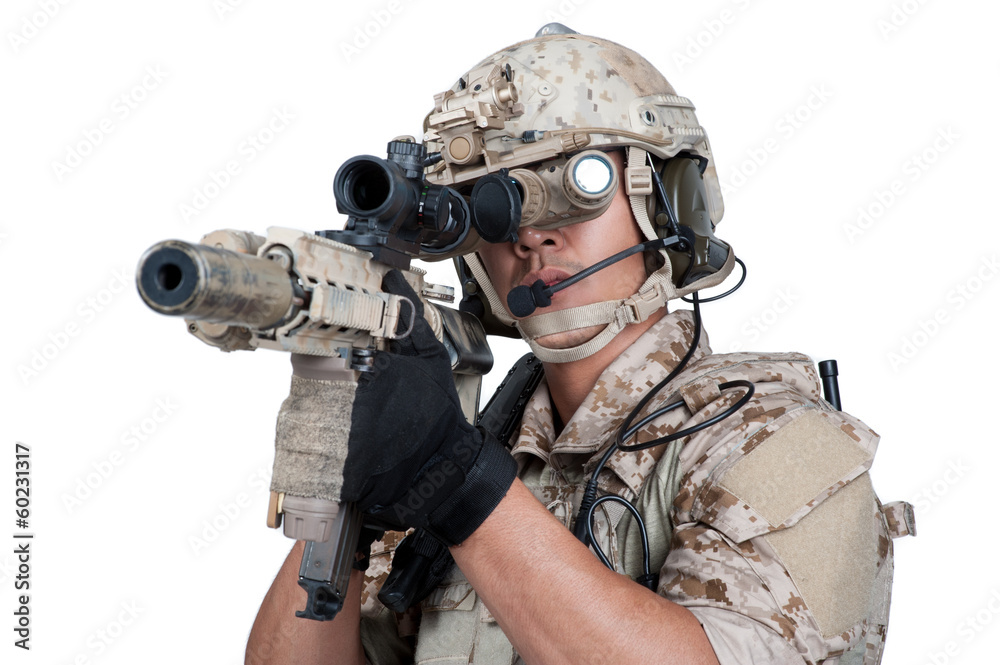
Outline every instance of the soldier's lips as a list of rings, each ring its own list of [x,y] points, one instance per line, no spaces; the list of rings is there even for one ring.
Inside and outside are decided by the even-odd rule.
[[[540,280],[547,286],[551,286],[569,278],[571,275],[565,271],[554,268],[543,268],[537,271],[533,271],[524,277],[519,285],[531,287],[536,281]]]

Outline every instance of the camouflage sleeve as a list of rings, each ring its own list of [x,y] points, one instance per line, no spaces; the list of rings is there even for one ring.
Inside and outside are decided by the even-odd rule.
[[[389,574],[393,552],[405,534],[398,532],[386,532],[383,539],[373,543],[369,567],[366,572],[361,601],[361,638],[368,665],[408,665],[414,662],[413,636],[420,618],[416,610],[402,614],[394,613],[379,602],[377,595]]]
[[[701,525],[690,525],[675,531],[670,553],[661,571],[659,594],[689,609],[701,623],[721,665],[745,665],[751,663],[802,665],[804,660],[793,644],[797,627],[795,614],[805,609],[797,598],[791,597],[783,604],[773,595],[770,582],[753,568],[753,558],[760,559],[750,542],[737,546],[718,532]],[[772,564],[766,574],[783,574],[782,570]]]
[[[673,506],[675,523],[671,546],[660,572],[660,594],[690,609],[699,619],[722,665],[753,663],[876,664],[881,658],[892,572],[891,545],[885,520],[867,473],[878,437],[851,416],[819,408],[787,405],[773,418],[763,418],[734,437],[716,431],[715,445],[700,447],[697,462],[689,466]]]

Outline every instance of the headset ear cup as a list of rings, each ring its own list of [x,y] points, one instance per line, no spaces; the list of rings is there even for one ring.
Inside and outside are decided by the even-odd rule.
[[[678,218],[679,223],[692,229],[699,235],[711,235],[712,227],[708,208],[706,188],[696,161],[686,157],[679,157],[670,160],[666,163],[662,172],[662,177],[668,198]]]
[[[682,231],[692,241],[693,249],[689,252],[668,251],[676,278],[675,285],[679,288],[720,270],[726,262],[730,246],[715,237],[709,210],[707,190],[697,160],[682,155],[666,161],[661,174],[667,198],[676,214]]]

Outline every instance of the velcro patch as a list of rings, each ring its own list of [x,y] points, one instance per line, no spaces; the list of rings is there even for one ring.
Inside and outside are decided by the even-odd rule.
[[[819,410],[811,409],[779,427],[742,456],[736,459],[728,469],[720,469],[721,477],[703,490],[702,498],[705,514],[700,518],[738,542],[792,525],[832,494],[869,469],[874,453],[874,440],[859,440],[840,427],[826,414]]]
[[[863,474],[803,518],[795,526],[764,536],[777,554],[800,592],[805,605],[812,613],[824,637],[836,636],[853,628],[869,615],[872,608],[874,582],[878,567],[878,550],[874,525],[876,518],[876,502],[869,477]]]

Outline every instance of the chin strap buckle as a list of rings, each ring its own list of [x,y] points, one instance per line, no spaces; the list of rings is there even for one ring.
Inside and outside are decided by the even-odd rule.
[[[662,308],[666,303],[666,299],[659,289],[654,285],[625,300],[622,305],[616,312],[616,321],[621,329],[627,324],[642,322],[646,320],[654,313]]]

